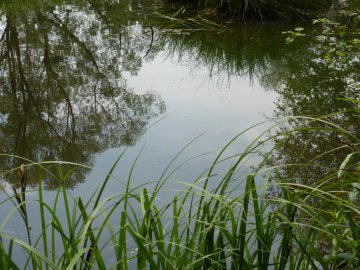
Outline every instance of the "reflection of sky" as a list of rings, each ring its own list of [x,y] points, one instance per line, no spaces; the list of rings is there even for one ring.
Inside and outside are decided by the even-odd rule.
[[[177,171],[172,178],[180,181],[191,182],[204,170],[210,166],[216,155],[225,145],[229,141],[240,132],[249,127],[264,120],[266,116],[272,116],[273,106],[277,94],[270,91],[264,91],[256,81],[250,83],[248,78],[231,77],[228,81],[222,81],[215,77],[211,80],[206,78],[208,72],[206,67],[199,67],[195,70],[178,64],[172,60],[159,56],[151,62],[144,64],[137,76],[126,75],[129,84],[137,94],[152,90],[160,94],[167,107],[167,116],[149,129],[136,146],[128,150],[114,174],[117,179],[124,183],[130,168],[141,148],[145,145],[138,162],[132,179],[133,187],[158,178],[172,158],[186,145],[200,134],[205,133],[189,147],[182,154],[172,167],[173,169],[182,162],[198,155],[210,152],[212,153],[191,161]],[[98,185],[99,179],[105,179],[104,174],[98,173],[108,171],[112,164],[123,149],[114,148],[107,151],[96,158],[93,172],[89,176],[85,184],[81,184],[75,192],[81,194],[88,193],[89,189],[94,190]],[[263,126],[251,130],[245,134],[226,152],[226,156],[238,153],[250,142],[256,138],[267,127]],[[122,191],[123,185],[116,181],[109,188],[109,194],[115,190]],[[246,166],[245,171],[257,161],[255,156]]]
[[[6,17],[4,16],[0,13],[0,31],[3,33],[6,27]]]
[[[230,78],[221,85],[218,84],[218,78],[207,80],[207,68],[203,67],[196,70],[191,70],[186,67],[174,64],[168,59],[158,57],[154,62],[145,64],[137,77],[128,77],[129,83],[136,91],[154,90],[160,94],[165,102],[169,116],[153,128],[159,132],[150,131],[158,136],[147,136],[147,140],[153,140],[160,135],[162,141],[166,140],[174,146],[181,145],[186,141],[190,140],[201,133],[206,132],[206,137],[212,137],[210,144],[206,143],[210,149],[218,148],[238,132],[264,119],[264,114],[270,115],[273,109],[272,104],[276,97],[276,93],[266,92],[255,82],[251,84],[247,78]],[[214,144],[217,140],[220,145]]]
[[[8,114],[0,114],[0,123],[6,123],[8,120]]]

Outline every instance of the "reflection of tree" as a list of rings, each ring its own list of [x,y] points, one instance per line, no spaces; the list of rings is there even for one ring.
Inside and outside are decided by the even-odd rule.
[[[257,81],[265,88],[279,93],[279,98],[276,104],[275,116],[280,118],[297,115],[325,115],[351,109],[353,105],[339,98],[350,97],[360,99],[360,94],[355,85],[360,81],[358,63],[353,61],[354,66],[340,70],[327,65],[325,61],[321,60],[324,48],[317,43],[310,40],[300,40],[288,46],[281,32],[286,30],[284,26],[272,25],[248,25],[238,29],[233,29],[229,31],[218,32],[218,30],[198,32],[191,32],[187,35],[169,35],[165,36],[170,54],[196,68],[196,65],[208,67],[210,75],[223,77],[238,76],[246,76]],[[318,166],[308,170],[301,170],[295,167],[284,168],[280,173],[284,179],[294,178],[306,185],[314,182],[317,176],[329,174],[331,169],[338,168],[346,155],[351,149],[351,143],[340,134],[330,131],[312,131],[308,130],[283,137],[279,140],[278,151],[273,157],[272,164],[304,164],[319,156],[315,162]],[[356,134],[360,133],[359,118],[350,111],[342,113],[328,119]],[[301,126],[317,128],[324,127],[321,123],[297,119],[290,122],[291,127]],[[343,147],[337,151],[329,151],[337,147]],[[291,128],[288,126],[280,132]]]
[[[347,71],[341,72],[329,69],[318,58],[319,47],[309,42],[287,46],[281,33],[278,25],[250,25],[228,31],[207,31],[193,32],[188,35],[159,34],[156,28],[150,27],[154,21],[145,13],[137,12],[136,0],[132,6],[125,1],[111,1],[89,0],[84,7],[77,4],[37,7],[30,11],[15,12],[13,8],[5,9],[0,25],[0,84],[1,105],[0,110],[0,124],[1,148],[3,152],[13,153],[37,160],[46,159],[71,160],[82,163],[90,163],[91,154],[100,152],[108,147],[133,144],[142,133],[149,119],[162,112],[165,108],[159,97],[152,93],[137,96],[127,86],[122,76],[123,72],[137,73],[143,62],[151,59],[166,46],[167,51],[191,65],[206,65],[210,75],[245,76],[258,80],[265,87],[277,91],[281,96],[277,105],[276,116],[325,114],[348,108],[348,103],[337,99],[343,96],[356,97],[357,93],[347,82],[359,80],[357,72]],[[288,137],[279,148],[278,157],[274,157],[274,162],[300,162],[299,145],[306,145],[303,150],[306,157],[315,156],[344,140],[330,132],[316,133],[304,132]],[[352,115],[343,113],[336,121],[357,132],[356,118]],[[337,158],[340,152],[327,154],[326,165],[337,163],[343,158]],[[9,168],[15,165],[10,162],[3,165]],[[323,139],[332,140],[332,146]]]
[[[326,119],[356,135],[360,134],[359,116],[352,109],[354,105],[340,98],[350,97],[360,100],[360,94],[352,82],[360,82],[357,66],[344,70],[338,70],[328,67],[320,58],[321,49],[315,43],[310,46],[308,52],[301,57],[290,59],[283,64],[288,68],[273,70],[262,78],[262,83],[268,87],[274,89],[280,94],[275,113],[275,117],[285,117],[295,115],[311,115],[316,116],[329,115]],[[314,184],[314,181],[331,174],[338,168],[348,153],[354,151],[351,139],[333,130],[318,130],[331,127],[325,125],[318,121],[311,121],[297,118],[290,123],[291,127],[301,127],[305,130],[283,137],[278,142],[277,152],[273,157],[272,162],[278,164],[304,164],[313,163],[311,167],[300,167],[288,167],[281,170],[281,178],[296,181],[302,184]],[[286,126],[285,131],[290,128]]]
[[[321,115],[334,113],[351,108],[351,104],[338,98],[345,97],[359,98],[359,94],[353,82],[359,82],[358,66],[343,70],[338,70],[328,67],[325,62],[320,60],[323,47],[316,43],[309,40],[300,40],[290,45],[285,44],[285,36],[280,33],[286,30],[286,26],[270,25],[261,26],[257,25],[244,25],[239,29],[203,31],[191,31],[186,35],[171,34],[160,37],[165,40],[169,54],[180,61],[193,67],[204,66],[208,69],[211,76],[220,76],[220,79],[235,76],[246,76],[259,82],[264,88],[275,91],[280,94],[275,114],[276,117],[284,117],[296,115]],[[310,183],[316,175],[322,175],[329,172],[329,168],[336,168],[350,150],[346,146],[346,139],[332,131],[314,132],[306,131],[286,137],[279,145],[277,156],[273,157],[273,162],[282,164],[289,163],[293,164],[304,163],[338,146],[344,146],[342,150],[331,152],[317,160],[319,166],[324,166],[312,170],[313,178],[308,173],[300,177]],[[348,112],[339,114],[331,120],[338,124],[358,134],[359,130],[358,119],[354,114]],[[290,125],[310,126],[316,124],[305,121],[295,120]],[[288,168],[283,171],[284,177],[292,177],[292,169]],[[293,171],[300,171],[295,167]]]
[[[354,165],[360,162],[355,156],[348,162],[342,177],[338,177],[339,168],[348,155],[359,150],[358,139],[360,134],[359,113],[354,110],[354,105],[340,98],[349,97],[360,100],[360,94],[356,86],[360,81],[359,66],[355,61],[345,69],[339,69],[329,66],[327,62],[322,60],[323,48],[317,44],[309,43],[307,52],[293,59],[284,59],[283,64],[285,68],[268,70],[261,80],[262,84],[277,91],[280,95],[276,104],[275,116],[280,118],[296,115],[326,116],[317,121],[303,117],[294,118],[284,127],[277,131],[277,135],[282,135],[276,141],[276,148],[269,160],[268,165],[275,168],[271,178],[274,182],[274,186],[268,190],[270,196],[279,196],[283,199],[292,201],[292,221],[297,224],[304,224],[303,231],[311,235],[312,228],[335,223],[339,229],[335,232],[345,238],[353,232],[343,218],[336,218],[345,209],[342,205],[335,203],[336,199],[327,200],[310,189],[318,190],[322,192],[341,197],[345,203],[348,199],[348,194],[339,191],[352,189],[351,182],[358,182],[359,173]],[[316,248],[325,258],[337,252],[351,252],[351,245],[345,244],[335,245],[332,238],[326,233],[316,236]],[[334,126],[338,126],[350,133],[347,134]],[[312,211],[315,213],[315,218],[308,213]],[[352,216],[357,222],[359,217]],[[312,208],[308,212],[307,204]],[[299,248],[295,242],[293,248]],[[307,192],[305,187],[311,187]],[[334,261],[340,261],[337,257]],[[333,217],[332,213],[337,213]]]
[[[132,28],[142,32],[141,27],[129,26],[109,28],[108,24],[102,22],[96,14],[90,10],[85,11],[74,7],[69,8],[55,6],[20,14],[8,9],[1,21],[3,28],[0,41],[0,95],[1,99],[0,114],[1,152],[14,154],[35,160],[64,160],[82,163],[91,163],[91,156],[108,148],[123,145],[133,145],[138,137],[142,135],[149,120],[164,111],[164,105],[160,98],[153,93],[138,95],[126,86],[126,82],[120,74],[124,71],[136,72],[141,67],[141,58],[129,65],[128,57],[139,59],[138,55],[144,54],[145,48],[148,41],[147,36],[138,35],[136,40],[132,31],[127,31],[127,36],[122,35],[123,43],[119,46],[120,32]],[[73,179],[67,184],[71,187],[84,179],[84,175],[77,175],[77,179]],[[1,165],[5,168],[15,167],[11,159]],[[46,183],[50,187],[52,183]]]
[[[196,65],[208,67],[210,75],[223,77],[238,76],[246,76],[257,81],[265,88],[279,93],[279,98],[276,104],[275,116],[280,118],[296,115],[322,115],[331,114],[352,108],[351,104],[338,98],[347,97],[360,98],[360,94],[354,83],[359,81],[359,66],[354,66],[348,69],[339,70],[328,66],[326,62],[321,60],[324,48],[317,43],[310,40],[300,40],[290,45],[285,44],[285,36],[281,35],[285,28],[280,29],[278,25],[267,25],[260,27],[253,24],[221,33],[217,31],[190,32],[187,36],[171,35],[165,36],[171,54],[196,68]],[[313,131],[309,130],[295,133],[279,139],[277,151],[271,160],[272,164],[305,164],[316,158],[314,162],[317,166],[307,170],[301,170],[297,167],[288,167],[279,171],[280,178],[291,179],[306,184],[313,183],[318,177],[330,174],[334,168],[338,168],[351,149],[351,143],[343,136],[338,133],[330,131]],[[360,133],[359,118],[351,112],[346,112],[327,118],[356,134]],[[324,126],[319,123],[299,119],[290,122],[292,128],[297,126],[319,128]],[[343,147],[336,151],[329,151],[337,147]],[[288,126],[278,133],[291,128]]]
[[[221,79],[233,76],[245,76],[255,80],[259,78],[269,70],[273,69],[282,68],[282,63],[284,59],[292,58],[295,55],[301,54],[302,46],[300,43],[297,50],[291,50],[287,47],[281,34],[287,28],[282,25],[252,25],[237,25],[230,29],[225,30],[217,29],[206,31],[197,31],[189,32],[188,35],[176,35],[174,34],[165,36],[170,56],[175,56],[179,61],[184,62],[193,67],[204,66],[209,69],[209,75]]]

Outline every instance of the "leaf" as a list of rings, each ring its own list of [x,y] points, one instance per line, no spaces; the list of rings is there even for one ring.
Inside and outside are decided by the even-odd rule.
[[[358,191],[360,191],[360,183],[352,183],[352,187]]]
[[[320,42],[325,42],[326,38],[326,36],[320,35],[321,36],[317,36],[316,39]]]
[[[285,41],[286,41],[287,44],[291,43],[295,40],[294,39],[293,37],[287,37]]]
[[[345,260],[352,263],[356,263],[357,261],[357,257],[355,253],[340,253],[336,255],[338,256],[337,257]]]
[[[359,193],[358,191],[352,191],[350,192],[349,193],[349,201],[353,203],[354,203]]]
[[[353,152],[355,153],[348,154],[347,156],[340,166],[337,177],[340,178],[343,176],[345,170],[344,170],[346,166],[347,166],[349,162],[354,156],[358,154],[358,152]]]

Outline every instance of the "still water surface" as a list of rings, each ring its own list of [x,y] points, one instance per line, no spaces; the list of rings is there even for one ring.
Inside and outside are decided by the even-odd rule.
[[[136,2],[98,1],[55,1],[44,5],[34,0],[25,4],[3,5],[0,12],[0,153],[18,156],[34,161],[67,161],[87,165],[93,169],[78,169],[67,181],[67,187],[76,195],[80,194],[86,200],[104,179],[106,173],[123,150],[129,148],[114,173],[115,179],[110,184],[105,196],[115,192],[121,192],[128,173],[138,153],[142,150],[132,180],[134,187],[159,178],[171,159],[185,146],[200,135],[182,154],[173,167],[193,157],[200,156],[186,164],[173,175],[173,179],[191,182],[210,165],[216,154],[226,143],[242,130],[269,118],[295,115],[332,113],[348,106],[337,97],[356,95],[355,91],[349,83],[359,78],[347,73],[331,73],[318,56],[321,50],[317,44],[309,40],[287,45],[281,32],[295,27],[286,23],[232,25],[221,21],[218,25],[206,24],[183,24],[162,18],[159,14],[169,14],[169,7],[147,6]],[[11,194],[10,183],[17,183],[16,173],[3,173],[27,162],[11,156],[3,156],[0,164],[3,190]],[[277,155],[283,160],[293,161],[297,154],[294,149],[310,139],[300,136],[286,142]],[[229,148],[228,155],[238,153],[261,132],[267,125],[250,130]],[[43,183],[47,191],[45,197],[51,201],[60,182],[46,176]],[[316,155],[321,144],[328,145],[332,138],[327,137],[328,143],[319,138],[306,155]],[[35,229],[39,224],[38,209],[28,203]],[[341,118],[343,124],[359,128],[354,117]],[[243,169],[244,173],[258,161],[254,158]],[[28,182],[36,187],[37,179],[35,172]],[[336,162],[336,157],[328,156],[326,162]],[[3,215],[8,211],[4,206],[1,210]],[[164,196],[164,200],[173,194],[169,192]],[[35,199],[37,195],[29,193],[29,197]],[[168,190],[179,188],[169,185]]]
[[[201,138],[187,150],[186,157],[219,150],[229,140],[242,130],[273,115],[274,104],[279,95],[263,83],[266,70],[279,55],[286,58],[279,49],[291,54],[291,49],[286,48],[279,26],[250,25],[225,29],[221,26],[203,25],[201,30],[167,30],[174,24],[168,20],[161,20],[159,15],[155,15],[156,7],[146,8],[138,4],[104,4],[95,2],[81,3],[58,3],[43,7],[36,2],[23,7],[4,6],[0,23],[1,39],[1,122],[0,131],[2,152],[19,156],[35,161],[46,161],[53,160],[74,162],[91,166],[96,170],[106,171],[123,147],[132,147],[124,160],[132,161],[138,147],[147,144],[141,157],[145,160],[141,167],[145,175],[151,175],[162,168],[185,145],[201,134]],[[84,171],[68,181],[68,188],[80,188],[80,182],[85,184],[89,174]],[[2,165],[3,171],[18,166],[20,161],[15,158],[4,158]],[[53,189],[58,186],[49,179],[44,182],[46,189]],[[249,133],[242,143],[256,135],[255,129],[253,134]]]

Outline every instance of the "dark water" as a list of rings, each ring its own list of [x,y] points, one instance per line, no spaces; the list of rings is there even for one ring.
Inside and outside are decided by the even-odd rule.
[[[9,182],[16,185],[17,177],[11,170],[19,167],[21,163],[56,161],[74,162],[88,166],[93,169],[79,169],[67,179],[67,185],[74,193],[87,197],[102,181],[115,160],[125,148],[129,147],[115,174],[115,179],[107,192],[120,192],[127,174],[140,150],[144,147],[133,176],[134,185],[139,185],[158,178],[174,156],[198,135],[202,135],[183,152],[177,164],[196,156],[201,156],[187,163],[173,175],[175,179],[190,182],[210,165],[216,154],[227,142],[242,130],[269,118],[296,115],[312,115],[329,114],[350,108],[349,104],[338,97],[359,97],[354,82],[360,81],[357,72],[332,70],[320,59],[322,47],[312,40],[303,40],[287,45],[283,32],[294,28],[297,24],[282,23],[235,25],[219,21],[217,25],[202,21],[173,21],[162,17],[177,9],[154,4],[150,7],[144,3],[121,1],[50,1],[45,4],[39,1],[19,1],[14,4],[2,4],[0,12],[0,145],[3,194],[11,193]],[[332,133],[315,135],[306,133],[294,136],[283,142],[273,158],[273,162],[299,163],[299,148],[305,157],[316,156],[339,143],[342,139]],[[228,155],[236,154],[257,137],[268,125],[252,128],[228,150]],[[342,114],[335,120],[344,127],[359,132],[358,118],[350,114]],[[59,184],[53,177],[44,177],[43,185],[49,191],[44,195],[50,200]],[[340,152],[326,154],[321,162],[328,165],[339,163],[347,152]],[[258,158],[253,157],[243,169],[244,173],[257,163]],[[38,178],[35,172],[28,182],[35,186]],[[39,218],[34,207],[33,224]],[[293,176],[294,172],[284,170],[283,174]],[[301,178],[312,179],[306,172]],[[290,124],[299,124],[299,119]],[[37,195],[29,193],[35,200]]]

